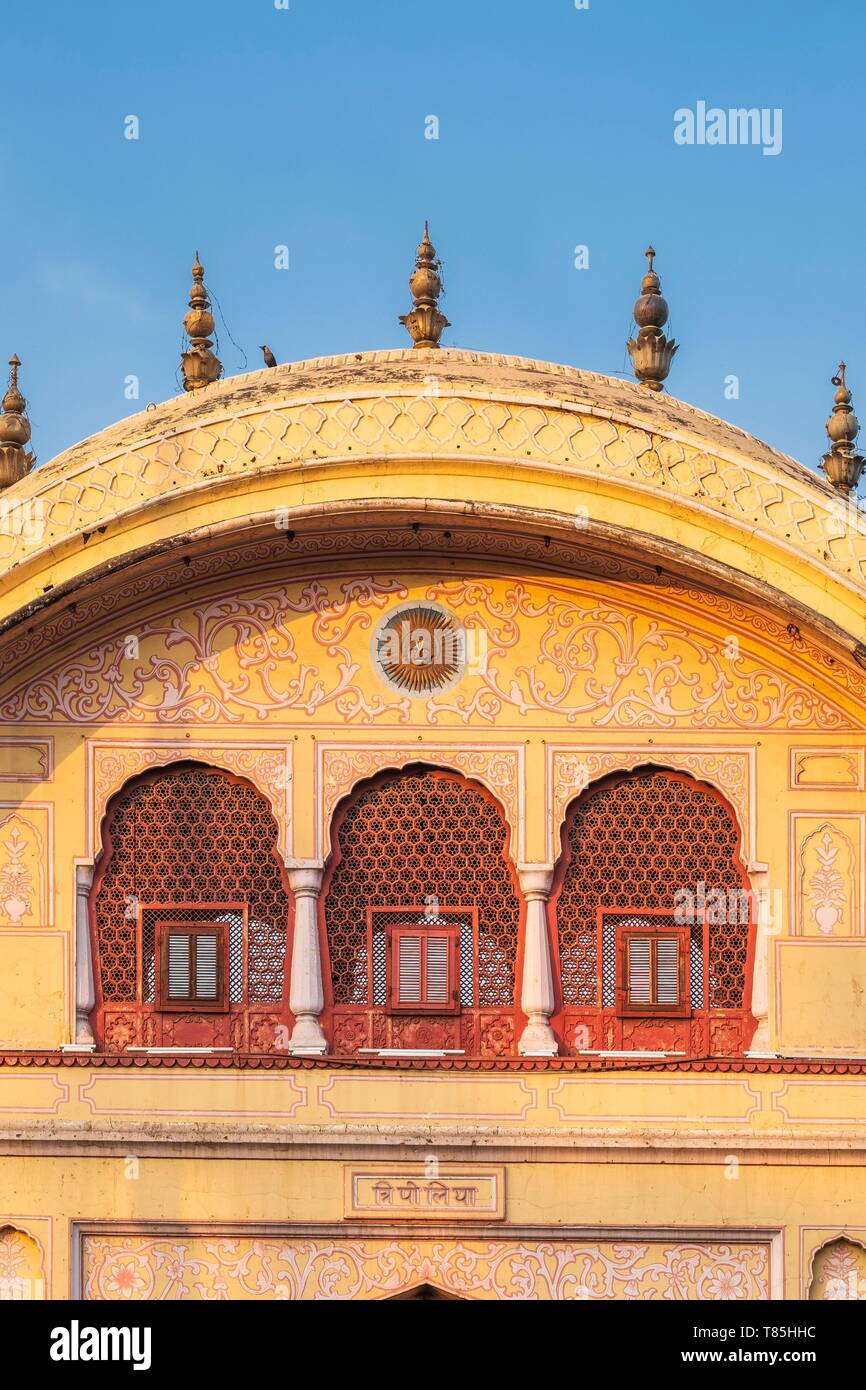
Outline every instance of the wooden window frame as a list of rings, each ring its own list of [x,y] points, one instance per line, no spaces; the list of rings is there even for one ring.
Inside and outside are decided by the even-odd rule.
[[[179,914],[175,920],[180,924],[184,912],[234,913],[242,916],[242,1000],[234,1007],[247,1006],[248,992],[248,903],[240,901],[225,901],[183,902],[161,901],[148,901],[137,903],[136,921],[137,1003],[147,1008],[154,1008],[162,1012],[159,1002],[160,994],[159,967],[160,961],[156,930],[162,919],[157,916],[154,923],[154,999],[147,1002],[144,997],[145,972],[147,967],[144,948],[144,917],[146,913],[157,914],[162,912]],[[230,932],[227,931],[228,964],[226,974],[226,993],[230,993]],[[193,925],[211,925],[208,921]]]
[[[229,1011],[228,988],[229,964],[229,924],[222,922],[162,921],[155,922],[154,932],[155,960],[157,970],[155,1008],[160,1012],[224,1013]],[[217,979],[218,991],[216,1000],[200,1000],[194,997],[181,1000],[168,998],[167,969],[167,949],[168,937],[173,934],[180,934],[192,937],[203,935],[216,935],[221,938],[217,953]],[[191,958],[190,979],[194,979],[194,962]]]
[[[425,905],[417,907],[378,909],[393,918],[398,914],[406,920],[386,922],[386,965],[387,989],[385,1013],[401,1015],[456,1015],[461,1012],[460,993],[460,935],[470,910],[444,907],[438,909],[438,917],[447,921],[424,921]],[[423,937],[433,935],[445,936],[448,941],[448,1003],[399,1003],[397,992],[397,953],[395,949],[395,938],[402,935]],[[368,939],[372,942],[372,925],[377,909],[371,907],[368,911]],[[473,956],[477,961],[476,924],[473,917]],[[422,981],[426,970],[425,962],[422,966]],[[453,924],[446,920],[450,917],[456,918]],[[372,950],[367,957],[372,964]],[[372,991],[372,967],[370,971]]]
[[[645,1017],[683,1018],[692,1016],[691,995],[691,926],[672,921],[675,910],[616,905],[598,908],[599,999],[602,997],[603,939],[604,919],[611,916],[650,918],[646,926],[616,925],[615,959],[616,963],[615,1011],[618,1016],[634,1018]],[[678,989],[680,1002],[675,1006],[667,1004],[630,1004],[628,1000],[628,962],[627,943],[630,938],[647,938],[657,940],[662,937],[673,937],[679,941]],[[702,926],[704,941],[704,965],[706,974],[706,922]],[[656,925],[650,925],[655,918],[664,919]]]

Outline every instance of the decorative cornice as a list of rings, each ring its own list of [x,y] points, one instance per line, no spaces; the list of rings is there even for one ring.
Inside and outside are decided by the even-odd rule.
[[[549,1057],[472,1058],[468,1057],[316,1057],[281,1054],[254,1054],[212,1055],[192,1054],[154,1055],[23,1050],[0,1053],[0,1067],[43,1068],[129,1068],[138,1069],[165,1068],[244,1071],[298,1069],[339,1070],[495,1072],[532,1071],[560,1071],[604,1074],[638,1072],[730,1074],[866,1075],[866,1059],[764,1058],[706,1058],[641,1061],[603,1058]]]

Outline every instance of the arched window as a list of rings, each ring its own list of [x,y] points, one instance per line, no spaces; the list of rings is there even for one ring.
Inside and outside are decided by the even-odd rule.
[[[755,1024],[749,1010],[749,979],[753,908],[748,879],[739,860],[739,828],[730,807],[714,789],[683,774],[652,769],[612,775],[589,788],[570,808],[563,829],[563,850],[551,902],[562,994],[561,1024],[567,1051],[656,1050],[694,1056],[734,1055],[746,1048]]]
[[[95,1015],[95,1032],[109,1050],[154,1046],[206,1046],[270,1052],[281,1043],[277,1029],[288,1024],[283,1002],[290,895],[277,849],[278,829],[266,799],[250,783],[220,770],[189,762],[149,773],[129,783],[111,800],[105,820],[103,850],[90,896],[99,1000]]]
[[[520,900],[507,852],[508,832],[499,807],[489,792],[455,774],[423,767],[385,773],[358,789],[336,816],[330,861],[321,898],[323,945],[330,967],[333,1051],[340,1053],[397,1049],[445,1050],[471,1055],[507,1055],[516,1051],[517,1027],[515,997]]]

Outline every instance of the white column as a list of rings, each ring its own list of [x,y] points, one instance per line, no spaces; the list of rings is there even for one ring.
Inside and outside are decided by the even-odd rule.
[[[75,1036],[74,1042],[63,1050],[78,1051],[93,1051],[96,1044],[89,1017],[95,1005],[95,987],[89,917],[89,897],[92,884],[94,869],[92,865],[77,865],[76,870],[75,901],[75,971],[76,1005]]]
[[[519,882],[527,906],[526,917],[521,1006],[528,1020],[518,1044],[519,1054],[526,1056],[552,1056],[558,1053],[558,1044],[549,1023],[555,1004],[546,906],[552,883],[553,868],[541,865],[518,865]]]
[[[777,1055],[772,1051],[769,1027],[769,954],[776,924],[772,923],[771,902],[771,891],[769,885],[769,874],[765,865],[750,867],[750,880],[757,902],[757,918],[751,1006],[752,1014],[759,1022],[747,1054],[749,1056],[764,1057]]]
[[[327,1043],[318,1020],[323,1008],[324,1000],[318,926],[318,900],[324,868],[314,861],[306,862],[296,861],[286,869],[295,898],[294,929],[289,1003],[296,1020],[288,1050],[294,1055],[323,1055],[328,1051]]]

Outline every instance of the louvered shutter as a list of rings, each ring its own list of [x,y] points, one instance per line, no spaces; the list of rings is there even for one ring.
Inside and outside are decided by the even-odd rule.
[[[422,955],[423,937],[419,934],[400,933],[396,939],[397,965],[397,1000],[400,1005],[422,1004]]]
[[[199,923],[183,922],[161,922],[156,924],[161,966],[159,1005],[165,1009],[183,1009],[224,1010],[228,1007],[225,988],[227,935],[224,924],[210,924],[204,929]]]
[[[627,943],[627,991],[629,1006],[653,1005],[652,972],[652,942],[648,937],[629,937]]]
[[[390,1008],[410,1012],[460,1012],[457,986],[459,933],[455,930],[406,928],[400,927],[392,930],[390,941],[391,971]]]
[[[660,1006],[676,1007],[679,1003],[679,942],[675,936],[661,936],[656,942],[656,985],[654,1002]]]
[[[169,933],[167,940],[167,968],[166,972],[167,988],[167,996],[169,1000],[188,1000],[190,996],[191,969],[190,958],[191,937],[185,933]]]
[[[638,926],[636,912],[631,922],[618,932],[620,971],[618,993],[621,1010],[635,1014],[653,1012],[663,1015],[687,1015],[689,1011],[689,938],[686,930],[657,931],[641,930]]]
[[[431,1005],[447,1005],[450,1001],[450,982],[449,959],[451,942],[447,935],[435,935],[431,934],[426,936],[426,971],[424,1003]]]
[[[193,940],[195,951],[195,987],[194,996],[196,1001],[212,1002],[217,1000],[219,989],[219,950],[220,942],[218,934],[197,933]]]

